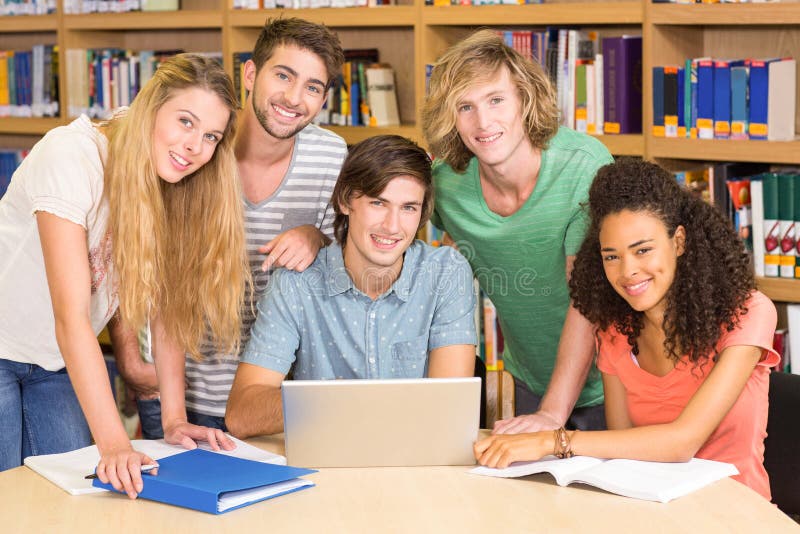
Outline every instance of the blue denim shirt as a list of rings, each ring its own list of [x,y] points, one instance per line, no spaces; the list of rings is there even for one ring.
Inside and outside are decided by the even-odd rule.
[[[294,379],[374,378],[416,378],[426,376],[428,352],[447,345],[476,344],[474,317],[475,301],[471,270],[466,260],[451,247],[434,248],[420,241],[414,241],[405,253],[401,274],[389,290],[374,301],[355,287],[345,268],[340,244],[333,244],[320,251],[313,265],[301,273],[283,270],[273,276],[270,286],[258,303],[258,315],[241,361],[286,374],[295,363]]]

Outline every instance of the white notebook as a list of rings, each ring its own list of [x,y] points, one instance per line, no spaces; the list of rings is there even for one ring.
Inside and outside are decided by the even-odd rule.
[[[665,503],[699,489],[716,481],[739,473],[736,467],[731,464],[695,458],[686,463],[665,463],[620,459],[606,460],[583,456],[577,456],[567,459],[557,459],[551,455],[534,462],[518,462],[504,469],[495,469],[481,466],[470,470],[469,473],[497,477],[519,477],[546,472],[552,474],[559,485],[564,486],[573,483],[585,483],[607,491],[628,497]]]
[[[93,473],[100,458],[97,447],[93,445],[88,447],[65,453],[27,457],[24,461],[25,465],[72,495],[77,495],[108,491],[92,486],[92,480],[87,480],[84,476]],[[268,452],[248,444],[231,436],[227,436],[236,444],[236,449],[229,451],[214,451],[230,456],[267,463],[286,465],[285,457]],[[181,445],[170,445],[162,440],[131,440],[133,448],[157,460],[185,451]],[[211,451],[210,445],[201,441],[200,448]]]

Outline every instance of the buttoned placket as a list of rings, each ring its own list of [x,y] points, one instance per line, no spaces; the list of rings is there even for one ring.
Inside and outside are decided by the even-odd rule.
[[[380,378],[379,367],[378,347],[379,347],[378,341],[379,331],[377,324],[378,308],[383,297],[371,301],[366,311],[366,322],[365,343],[367,362],[368,378]]]

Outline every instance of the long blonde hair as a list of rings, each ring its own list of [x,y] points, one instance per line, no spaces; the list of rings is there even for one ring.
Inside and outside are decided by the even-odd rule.
[[[217,348],[234,353],[238,350],[243,296],[250,277],[246,254],[241,193],[233,147],[236,122],[236,98],[231,81],[216,60],[193,54],[179,54],[161,64],[150,81],[141,90],[126,113],[118,115],[107,124],[105,132],[110,142],[104,176],[104,191],[109,203],[109,224],[122,321],[132,328],[140,328],[150,316],[158,316],[169,336],[196,359],[200,358],[200,347],[209,331]],[[158,177],[152,157],[152,141],[157,111],[178,91],[197,87],[213,92],[225,103],[230,115],[222,138],[209,162],[192,174],[171,185]]]
[[[467,90],[477,82],[495,79],[497,71],[504,66],[509,70],[512,79],[519,91],[523,124],[533,147],[544,149],[549,141],[558,131],[558,111],[554,89],[550,80],[541,66],[526,59],[513,49],[505,45],[502,39],[491,30],[479,30],[446,51],[434,66],[429,85],[429,93],[422,110],[422,124],[423,134],[434,156],[443,160],[457,172],[464,172],[473,155],[462,141],[456,128],[456,116],[458,102]]]

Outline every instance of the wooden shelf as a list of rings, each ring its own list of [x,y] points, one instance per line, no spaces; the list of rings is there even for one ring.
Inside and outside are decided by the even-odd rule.
[[[181,10],[170,12],[134,12],[128,13],[67,15],[63,17],[65,30],[143,30],[196,29],[221,28],[223,24],[223,12],[219,10]]]
[[[10,16],[4,16],[0,17],[0,32],[5,33],[17,32],[21,33],[26,32],[56,31],[58,24],[57,15],[52,14],[48,15]]]
[[[30,118],[2,117],[0,120],[0,135],[4,135],[9,134],[13,135],[17,134],[24,135],[42,135],[51,129],[66,123],[64,119],[58,118]]]
[[[649,22],[659,25],[700,25],[704,26],[717,25],[779,25],[800,24],[800,3],[747,3],[743,4],[689,4],[685,5],[671,4],[649,4],[645,9]]]
[[[647,157],[658,158],[687,159],[713,161],[743,161],[764,162],[780,164],[800,164],[800,141],[782,142],[775,141],[725,140],[709,140],[662,138],[649,136],[647,140]]]
[[[346,127],[327,125],[321,127],[332,131],[343,137],[348,144],[354,144],[373,136],[394,134],[403,136],[409,138],[422,145],[424,144],[423,136],[419,128],[413,125],[405,125],[390,127]]]
[[[330,27],[383,27],[414,26],[418,18],[418,9],[413,6],[385,6],[370,8],[328,8],[306,9],[232,10],[228,11],[228,21],[232,27],[261,28],[268,17],[275,17],[280,15],[296,17],[318,23],[323,23]]]
[[[621,135],[600,135],[595,137],[604,144],[612,155],[617,156],[644,156],[644,136],[640,134],[623,134]]]
[[[452,6],[427,6],[422,9],[422,24],[447,26],[462,25],[476,26],[491,25],[534,25],[583,24],[610,24],[614,25],[641,24],[643,20],[643,6],[641,1],[630,1],[626,2],[592,2],[510,5]]]
[[[774,301],[781,302],[800,303],[800,280],[794,279],[756,277],[756,284],[758,289]]]

